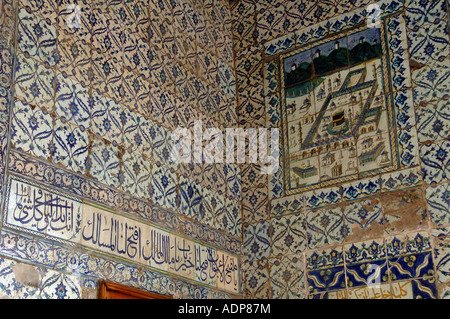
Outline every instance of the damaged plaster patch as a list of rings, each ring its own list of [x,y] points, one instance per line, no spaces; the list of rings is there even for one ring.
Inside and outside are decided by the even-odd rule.
[[[16,281],[26,286],[30,286],[33,287],[38,288],[41,280],[41,278],[40,274],[36,268],[30,265],[20,263],[16,263],[12,268]]]

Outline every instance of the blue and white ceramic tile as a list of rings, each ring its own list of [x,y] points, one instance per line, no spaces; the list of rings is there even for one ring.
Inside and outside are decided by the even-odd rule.
[[[414,91],[414,100],[416,105],[419,105],[420,103],[429,102],[449,97],[448,88],[448,80],[450,76],[450,59],[446,59],[443,61],[434,61],[427,64],[418,70],[412,71],[412,78],[414,86],[413,93]]]
[[[271,128],[274,127],[278,127],[280,123],[280,102],[281,104],[280,98],[278,94],[273,94],[275,95],[266,96],[265,98],[266,112],[266,123],[267,127]]]
[[[348,234],[348,230],[344,222],[344,218],[342,208],[337,207],[335,208],[323,208],[312,211],[308,210],[306,214],[306,219],[308,243],[308,247],[311,249],[325,245],[330,245],[340,243],[344,240],[345,236]]]
[[[280,165],[280,167],[275,174],[268,174],[268,181],[269,195],[269,199],[276,199],[282,197],[284,194],[283,178],[283,174],[282,170]]]
[[[294,255],[292,256],[285,256],[271,260],[270,275],[271,293],[271,297],[275,299],[295,299],[304,298],[305,294],[305,284],[303,260],[301,256]]]
[[[422,172],[424,181],[428,184],[439,183],[450,179],[450,142],[446,140],[433,144],[428,144],[420,146],[420,153],[422,165]]]
[[[317,190],[311,191],[304,193],[305,207],[312,209],[334,204],[341,202],[341,190],[339,186],[335,186],[337,187],[323,188]]]
[[[147,79],[151,78],[150,77],[150,67],[151,69],[148,53],[150,49],[148,44],[141,38],[136,34],[125,32],[126,38],[126,42],[123,49],[123,56],[124,66],[128,67],[131,70],[137,72],[143,76]]]
[[[450,135],[450,112],[447,100],[442,100],[435,102],[429,102],[427,105],[416,108],[418,120],[418,124],[417,129],[419,142],[433,141],[437,141],[446,138]]]
[[[306,257],[307,265],[307,276],[309,292],[312,293],[345,288],[345,274],[342,247],[338,247],[337,249],[326,249],[319,253],[315,252],[308,253]]]
[[[450,223],[450,184],[446,183],[440,185],[428,187],[426,190],[426,198],[428,206],[428,210],[430,214],[431,221],[436,225],[441,226]]]
[[[397,130],[399,154],[400,163],[402,167],[411,167],[415,166],[419,164],[419,152],[417,132],[413,127],[410,132],[401,129]]]
[[[381,186],[380,183],[380,176],[375,176],[375,177],[363,179],[358,181],[342,184],[342,195],[344,200],[351,200],[364,197],[370,196],[375,194],[380,191]]]
[[[225,210],[223,219],[218,221],[223,225],[228,233],[233,236],[241,237],[242,231],[241,206],[239,202],[233,199],[225,198]]]
[[[181,175],[179,178],[179,183],[178,190],[179,194],[178,203],[178,208],[180,213],[189,217],[194,218],[198,220],[202,220],[202,215],[203,189],[200,184],[195,183],[189,179],[185,178]]]
[[[154,134],[155,135],[151,134],[152,140],[152,157],[154,162],[158,162],[168,167],[176,169],[178,164],[172,159],[172,153],[175,143],[172,139],[172,132],[164,127],[157,125],[153,125]]]
[[[87,131],[68,122],[64,122],[57,118],[55,121],[53,141],[53,150],[52,159],[54,163],[59,163],[71,170],[78,173],[84,173],[86,166],[86,161],[88,153],[89,140]]]
[[[265,299],[270,298],[270,293],[268,281],[270,277],[269,270],[266,268],[257,268],[255,269],[250,269],[245,272],[245,289],[244,294],[246,298]]]
[[[447,12],[447,4],[445,0],[430,1],[426,1],[407,0],[405,3],[405,8],[407,27],[410,29],[417,29],[423,27],[427,23],[434,23],[442,19],[447,18],[445,12]]]
[[[344,249],[346,256],[346,264],[352,264],[386,258],[386,253],[384,240],[376,240],[370,240],[361,242],[353,243],[345,245]]]
[[[173,173],[168,169],[162,166],[159,166],[155,164],[152,168],[152,185],[151,189],[152,195],[151,200],[156,204],[175,211],[177,210],[177,194],[176,190],[177,180],[177,175]]]
[[[224,228],[223,224],[225,217],[224,215],[225,211],[225,197],[212,190],[203,187],[203,200],[202,205],[203,209],[204,221],[208,224],[214,228],[219,229]]]
[[[118,188],[120,184],[120,161],[117,146],[110,144],[105,143],[99,139],[95,139],[92,143],[89,160],[90,167],[89,169],[90,173],[95,179],[101,183]]]
[[[422,181],[422,173],[420,167],[414,167],[414,168],[402,170],[394,172],[386,173],[381,176],[381,190],[382,192],[394,190],[402,188],[415,186],[420,184]]]
[[[122,122],[123,128],[123,145],[128,151],[147,155],[149,158],[152,154],[152,139],[150,133],[153,127],[153,123],[145,118],[145,117],[137,113],[131,111],[125,107],[123,107],[120,116]]]
[[[51,270],[47,270],[41,281],[41,293],[42,298],[49,299],[80,299],[81,293],[80,277],[67,274]]]
[[[432,231],[432,235],[434,242],[434,261],[436,266],[437,278],[440,283],[449,283],[450,265],[450,242],[449,238],[450,232],[449,226],[444,228],[434,229]]]
[[[123,137],[121,113],[123,107],[110,98],[103,97],[95,91],[92,94],[92,104],[93,104],[91,112],[92,128],[93,132],[103,138],[107,139],[116,145],[121,145]]]
[[[411,87],[411,81],[409,69],[408,43],[405,37],[406,31],[405,21],[401,15],[390,17],[386,24],[387,28],[388,41],[389,49],[391,53],[390,55],[391,61],[390,61],[392,77],[391,81],[394,90],[406,89]]]
[[[50,112],[53,108],[54,90],[54,85],[55,75],[53,70],[45,67],[31,58],[26,58],[24,54],[18,54],[15,75],[15,94],[31,105],[35,105]]]
[[[372,224],[376,224],[383,225],[383,213],[381,203],[370,201],[372,200],[364,200],[356,202],[351,203],[344,208],[344,216],[346,224],[351,234],[351,230],[354,226],[352,225],[357,225],[363,230],[367,231],[371,228]]]
[[[66,120],[74,123],[86,129],[90,128],[90,123],[91,101],[89,93],[89,88],[83,86],[79,83],[59,73],[56,78],[56,86],[55,109],[57,115]]]
[[[151,196],[151,166],[150,162],[138,154],[134,153],[130,153],[126,151],[122,158],[122,174],[121,189],[135,196],[142,198],[149,199]]]
[[[244,258],[249,261],[261,259],[262,257],[269,258],[271,250],[270,242],[271,244],[270,235],[270,222],[268,221],[258,223],[244,226],[243,232],[243,246]]]
[[[50,151],[52,143],[53,124],[53,119],[50,114],[47,113],[38,108],[32,108],[27,104],[17,100],[14,102],[13,112],[11,140],[15,148],[23,151],[38,157],[46,159],[50,156]]]
[[[52,67],[58,62],[57,58],[56,41],[56,27],[48,22],[46,20],[28,12],[25,9],[21,8],[18,15],[18,47],[21,51],[38,60],[47,64]]]
[[[291,254],[299,254],[305,250],[307,243],[305,219],[305,215],[302,213],[295,214],[273,218],[271,220],[272,235],[271,238],[272,256],[275,256]]]
[[[429,22],[425,23],[417,30],[410,30],[408,36],[410,47],[410,54],[411,58],[420,63],[426,64],[435,61],[441,61],[449,56],[450,51],[449,46],[448,33],[448,22],[446,18],[435,23]]]
[[[111,93],[118,93],[119,97],[117,94],[113,95],[113,98],[116,98],[122,104],[129,107],[132,111],[140,113],[146,115],[149,101],[150,99],[150,83],[146,81],[144,77],[139,74],[124,69],[124,71],[122,75],[122,79],[117,89],[116,89]]]
[[[229,197],[239,200],[241,199],[241,178],[240,169],[238,165],[234,164],[225,164],[226,170],[227,195]]]

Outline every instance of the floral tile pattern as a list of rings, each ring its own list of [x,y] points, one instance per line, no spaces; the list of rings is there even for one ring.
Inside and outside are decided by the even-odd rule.
[[[305,292],[305,280],[303,270],[303,260],[295,255],[291,256],[286,256],[272,260],[270,270],[271,297],[275,299],[295,299],[304,298]]]
[[[0,229],[0,295],[12,298],[83,298],[87,288],[95,292],[98,279],[108,279],[141,289],[182,298],[294,298],[339,298],[370,297],[371,284],[381,284],[383,297],[444,298],[449,296],[448,190],[449,114],[447,110],[449,69],[448,0],[314,1],[268,1],[238,0],[228,4],[221,0],[191,1],[153,1],[130,0],[125,2],[79,1],[75,6],[67,0],[36,2],[6,0],[0,6],[0,173],[3,182],[17,177],[74,199],[93,203],[115,213],[182,235],[188,243],[205,244],[221,256],[236,255],[240,288],[232,290],[212,279],[199,285],[200,276],[184,279],[117,256],[66,244],[38,232],[31,237],[20,230]],[[170,134],[178,127],[194,128],[194,120],[203,120],[203,128],[262,128],[291,130],[302,140],[322,116],[333,126],[317,125],[322,141],[317,144],[316,162],[305,161],[298,165],[297,176],[308,176],[308,166],[319,164],[318,181],[312,188],[309,182],[293,189],[286,169],[271,175],[261,174],[262,163],[189,163],[176,164],[170,158],[175,143]],[[301,89],[310,94],[316,113],[301,113],[301,100],[295,100],[296,112],[285,102],[298,93],[287,82],[288,57],[307,52],[313,66]],[[352,64],[322,75],[316,59],[347,47],[346,61]],[[353,61],[352,47],[381,44],[382,54],[377,57],[378,67],[372,58],[363,58],[361,71]],[[33,287],[21,282],[14,270],[23,261],[39,275],[39,283]],[[369,109],[343,99],[350,88],[376,104]],[[328,86],[335,109],[320,109],[322,96],[316,86]],[[354,144],[337,143],[343,134],[335,130],[348,121]],[[379,28],[370,28],[370,3],[381,11]],[[355,174],[351,165],[351,147],[360,156]],[[279,165],[298,162],[298,156],[283,156]],[[281,138],[281,150],[298,147]],[[347,76],[348,83],[332,84],[340,76]],[[284,126],[289,116],[298,127]],[[352,132],[363,121],[366,131]],[[0,189],[9,192],[9,184],[0,183]],[[338,112],[342,101],[348,112]],[[407,294],[396,294],[401,286]],[[373,92],[362,87],[371,84]],[[8,216],[8,205],[1,214]],[[352,36],[364,32],[365,38]],[[321,53],[311,49],[321,46]]]
[[[18,15],[19,19],[18,24],[18,47],[21,51],[38,60],[47,64],[52,67],[57,63],[56,46],[56,30],[55,26],[50,24],[45,20],[33,14],[28,13],[25,9],[20,9]]]
[[[90,128],[90,114],[91,110],[90,97],[87,87],[84,87],[80,84],[60,74],[58,74],[56,78],[56,85],[55,108],[56,114],[60,117],[68,121],[70,121],[86,129]]]
[[[15,87],[16,95],[24,100],[31,105],[37,105],[49,112],[53,109],[53,105],[54,87],[55,75],[53,70],[48,68],[32,59],[27,57],[23,54],[18,54],[17,59],[15,82]]]
[[[84,173],[86,166],[86,161],[88,153],[88,149],[89,143],[87,131],[68,122],[64,122],[58,118],[55,122],[53,142],[54,148],[52,156],[53,162],[61,164],[75,172]]]
[[[423,178],[425,182],[429,184],[438,183],[448,180],[450,178],[449,165],[450,158],[448,156],[450,149],[450,142],[446,140],[433,144],[429,144],[421,146],[420,151],[422,164],[422,168]]]
[[[448,183],[432,187],[428,187],[426,190],[426,198],[431,221],[436,225],[441,226],[449,223],[450,217],[450,185]]]
[[[273,229],[271,247],[272,245],[272,255],[274,256],[290,254],[298,254],[304,251],[306,247],[307,241],[305,229],[305,217],[302,213],[284,216],[281,216],[271,220],[271,228]]]
[[[150,162],[145,160],[142,156],[134,153],[125,152],[122,157],[122,178],[121,187],[124,191],[128,192],[133,195],[143,198],[149,199],[151,194],[151,171]]]
[[[38,108],[32,109],[30,105],[29,105],[18,100],[14,103],[11,140],[15,148],[16,148],[38,157],[47,158],[50,156],[50,151],[52,143],[53,119],[50,114],[47,113]]]
[[[152,201],[157,204],[162,206],[176,211],[177,205],[177,197],[176,190],[177,180],[177,176],[168,169],[161,166],[154,165],[152,168],[152,183],[151,187],[152,197]]]
[[[93,142],[91,148],[89,159],[89,163],[90,165],[89,169],[90,173],[95,179],[101,183],[118,188],[120,184],[121,172],[120,167],[119,152],[117,147],[111,144],[98,139]]]

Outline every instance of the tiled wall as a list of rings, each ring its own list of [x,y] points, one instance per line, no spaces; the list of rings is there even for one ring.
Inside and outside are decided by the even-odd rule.
[[[381,10],[381,30],[386,47],[383,75],[390,85],[384,90],[394,114],[390,126],[389,138],[396,141],[393,148],[397,155],[395,167],[379,169],[367,174],[360,171],[343,179],[331,179],[307,184],[296,189],[289,184],[288,158],[285,151],[280,159],[281,171],[274,175],[258,174],[262,163],[241,165],[243,217],[244,269],[244,297],[252,298],[448,298],[449,284],[449,207],[448,200],[450,175],[448,169],[450,143],[448,103],[449,56],[448,5],[445,0],[425,1],[410,0],[400,1],[262,1],[241,0],[232,2],[233,40],[236,57],[236,77],[239,124],[244,128],[263,127],[287,130],[285,117],[288,112],[285,102],[284,58],[359,30],[366,29],[370,3],[376,3]],[[281,139],[281,145],[287,145],[288,141]]]
[[[25,1],[4,0],[0,2],[0,120],[2,219],[0,246],[0,296],[12,298],[95,298],[97,279],[106,279],[154,292],[188,298],[227,298],[233,295],[257,298],[444,298],[449,296],[449,149],[448,79],[449,73],[448,3],[444,0],[358,1],[240,0],[230,1],[113,1],[77,2],[81,10],[78,29],[66,24],[71,14],[71,1],[44,1],[42,5]],[[365,28],[370,3],[376,3],[382,10],[382,34],[385,44],[383,77],[388,84],[384,93],[393,119],[389,125],[396,160],[390,167],[344,180],[321,182],[299,189],[290,188],[284,148],[280,160],[281,170],[272,176],[259,173],[263,163],[239,164],[178,164],[170,162],[169,152],[173,144],[169,133],[180,126],[194,130],[194,120],[201,120],[203,127],[279,128],[283,139],[286,112],[283,57]],[[205,279],[206,269],[201,262],[195,270],[167,268],[122,255],[117,248],[102,246],[81,230],[89,229],[91,212],[104,216],[117,216],[115,221],[161,232],[172,244],[180,240],[198,248],[198,260],[228,256],[239,265],[228,264],[237,274],[237,283],[231,286],[219,272]],[[35,210],[43,196],[54,196],[59,208],[68,203],[81,210],[72,229],[42,227],[42,220],[26,223],[24,203],[16,198],[27,195]]]
[[[194,130],[194,120],[201,120],[203,127],[232,128],[237,122],[234,66],[230,10],[227,1],[37,1],[1,1],[0,75],[1,150],[2,223],[0,245],[1,262],[0,295],[12,298],[82,298],[94,295],[98,279],[105,279],[163,294],[187,298],[225,298],[241,294],[239,261],[241,257],[240,172],[236,164],[176,164],[169,156],[175,142],[171,138],[171,132],[180,126]],[[14,269],[30,263],[39,275],[31,287]],[[96,231],[101,222],[110,235]],[[114,243],[107,236],[114,236],[118,241]],[[149,250],[146,258],[144,244]]]

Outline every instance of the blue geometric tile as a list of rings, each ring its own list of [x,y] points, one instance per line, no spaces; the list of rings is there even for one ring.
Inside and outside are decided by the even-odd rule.
[[[412,286],[413,294],[415,299],[437,299],[437,294],[436,281],[434,277],[429,277],[431,278],[412,280]]]
[[[450,179],[450,158],[449,154],[450,150],[450,142],[444,139],[443,141],[433,144],[422,145],[420,148],[420,153],[422,165],[422,172],[424,181],[428,184],[439,183]]]
[[[90,128],[90,116],[91,106],[90,101],[89,88],[83,86],[79,83],[59,73],[56,78],[56,86],[55,109],[57,115],[66,120],[74,123],[86,129]]]
[[[52,138],[53,122],[51,115],[37,108],[32,109],[29,105],[16,99],[13,110],[11,141],[15,148],[44,159],[49,158]]]
[[[90,173],[95,179],[101,183],[118,188],[120,183],[120,163],[118,151],[118,147],[108,143],[109,144],[104,143],[101,139],[97,139],[92,142],[91,152],[89,159]]]
[[[374,260],[369,262],[363,263],[353,264],[347,265],[346,269],[347,279],[347,283],[348,287],[353,287],[371,284],[375,283],[379,283],[388,281],[388,267],[386,259],[382,259],[380,260]]]
[[[431,221],[436,225],[441,226],[450,223],[450,184],[444,184],[432,187],[428,187],[426,190],[426,198],[428,206],[428,210],[430,214]]]
[[[337,250],[333,249],[327,249],[319,253],[315,252],[309,253],[307,255],[307,277],[309,289],[309,293],[313,293],[345,288],[345,273],[343,256],[341,248]]]
[[[399,257],[389,258],[389,264],[390,274],[391,280],[400,280],[405,279],[416,278],[426,276],[433,276],[434,272],[432,256],[431,252],[403,255]]]
[[[88,153],[89,140],[87,131],[68,122],[64,122],[58,118],[55,122],[53,144],[54,147],[52,156],[53,162],[62,164],[72,171],[84,174],[86,166],[86,161]]]

